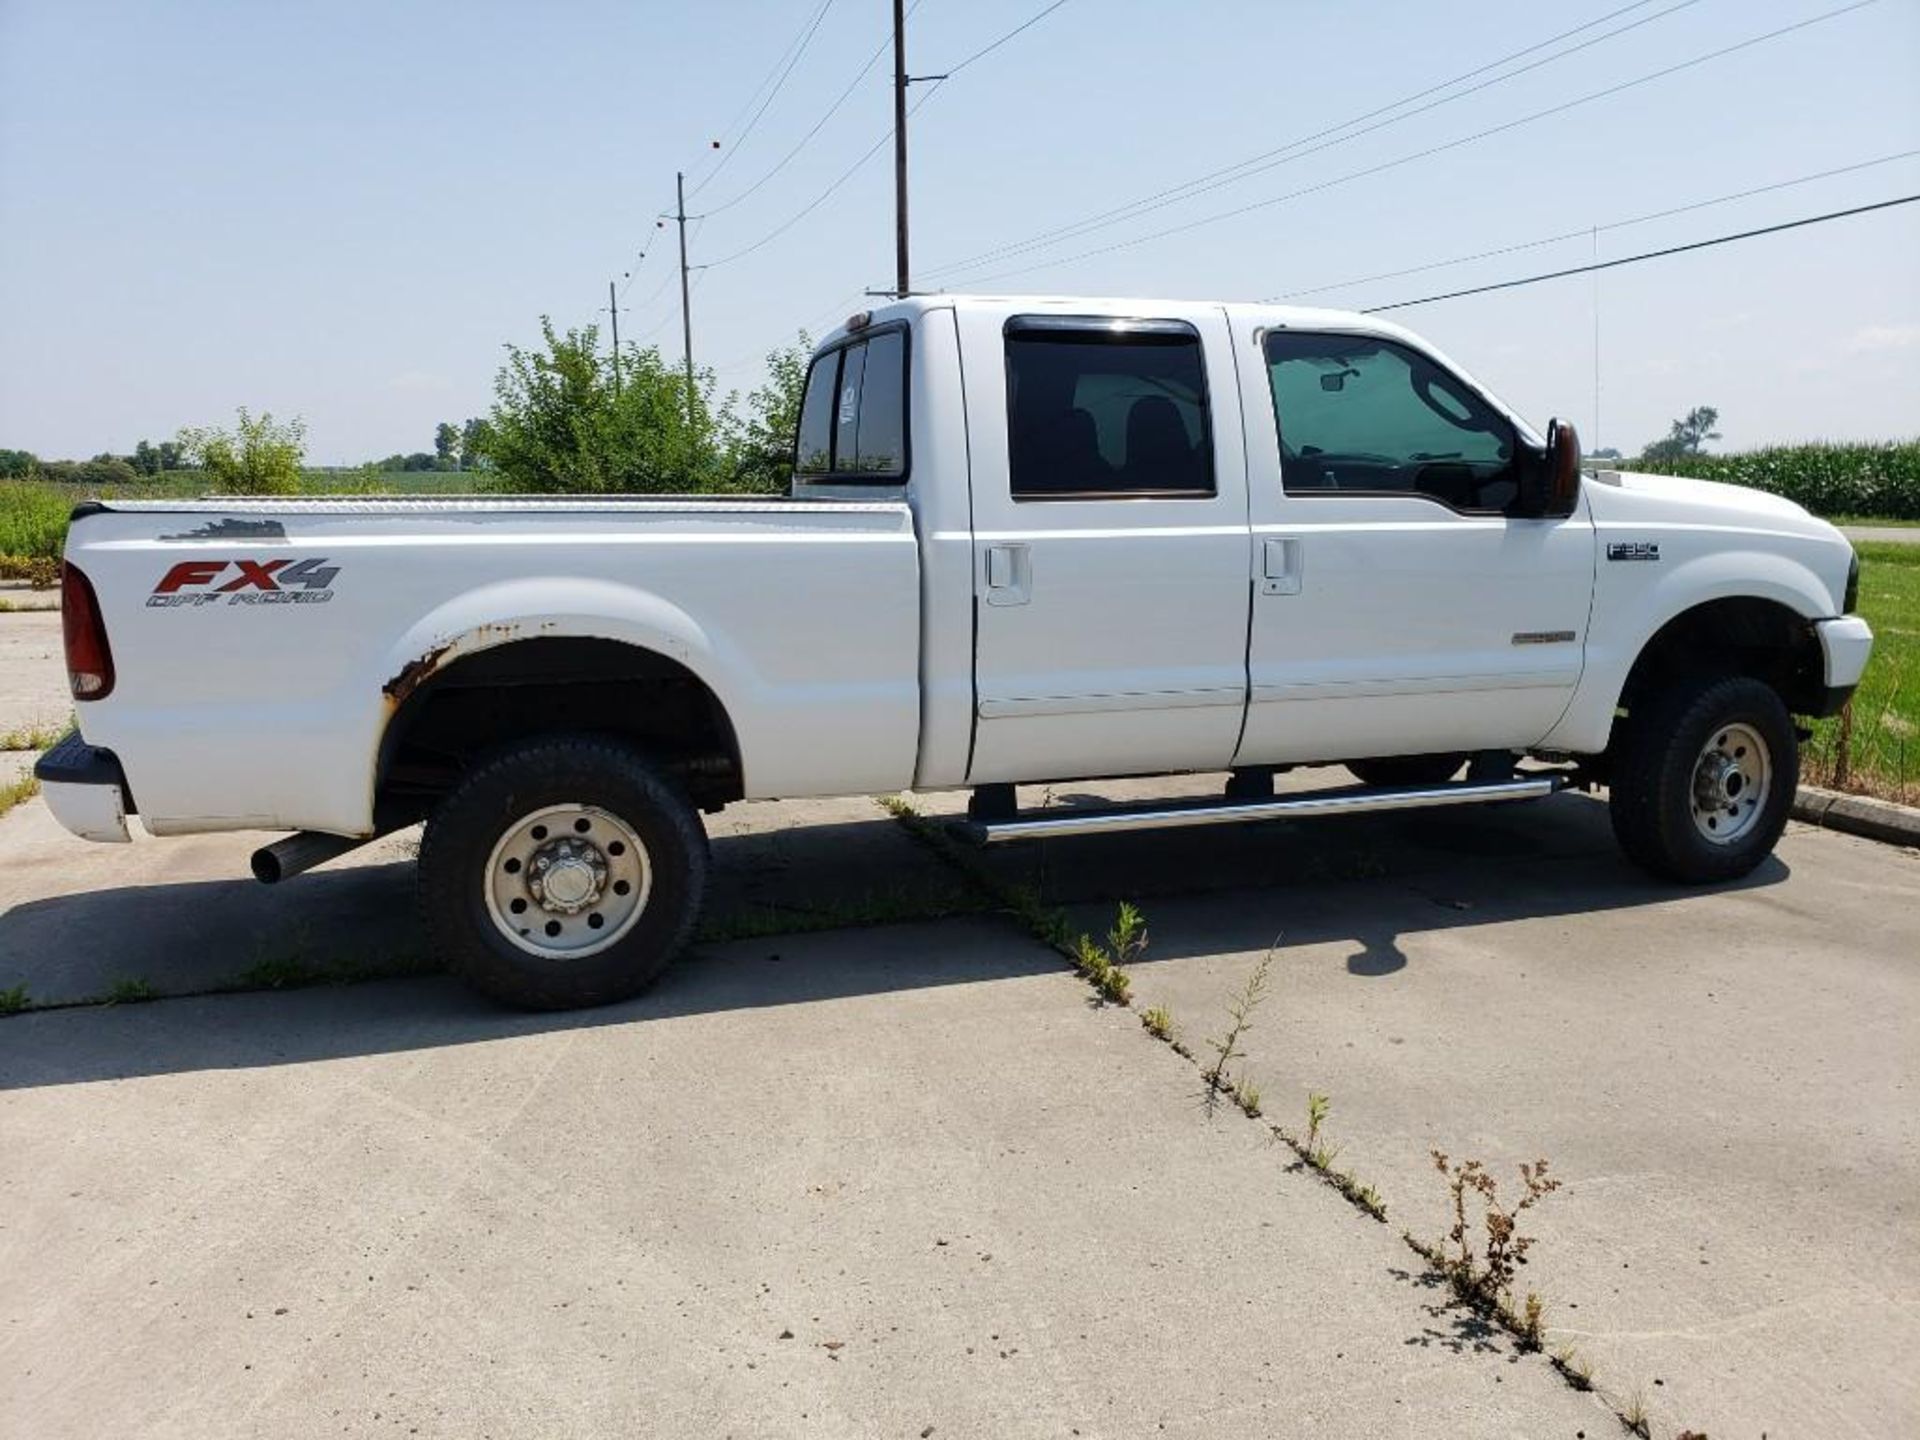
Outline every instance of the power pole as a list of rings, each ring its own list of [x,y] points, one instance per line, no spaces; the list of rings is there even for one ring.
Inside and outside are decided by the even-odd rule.
[[[893,0],[894,40],[894,148],[896,195],[896,293],[902,299],[910,292],[908,220],[906,98],[909,80],[906,69],[904,0]]]
[[[677,201],[676,218],[678,225],[680,265],[680,282],[683,317],[683,337],[689,420],[693,419],[695,403],[695,387],[691,332],[690,301],[686,240],[686,219],[684,199],[684,172],[676,172],[676,187]]]
[[[612,336],[613,382],[616,398],[620,394],[621,385],[617,295],[614,281],[609,280],[609,293]]]

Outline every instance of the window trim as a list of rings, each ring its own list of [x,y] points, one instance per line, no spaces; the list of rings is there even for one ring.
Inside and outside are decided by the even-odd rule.
[[[1214,437],[1211,387],[1208,374],[1205,340],[1197,326],[1183,318],[1033,313],[1011,315],[1002,325],[1002,347],[1005,378],[1005,408],[1008,436],[1008,495],[1015,505],[1153,500],[1164,501],[1215,501],[1221,494]],[[1193,341],[1199,356],[1199,405],[1209,484],[1206,489],[1144,489],[1056,491],[1023,494],[1013,488],[1011,434],[1013,414],[1013,373],[1007,346],[1017,338],[1057,336],[1065,333],[1094,336],[1094,343],[1116,343],[1132,337],[1168,337]]]
[[[851,333],[816,351],[809,363],[802,389],[800,416],[796,417],[791,463],[792,484],[886,487],[906,485],[912,470],[912,405],[913,345],[911,324],[903,318],[874,324]],[[886,333],[902,334],[901,425],[901,465],[897,472],[838,471],[830,467],[837,461],[838,424],[829,423],[829,470],[803,472],[799,466],[800,420],[805,410],[805,396],[818,365],[829,360],[836,366],[835,386],[836,398],[839,386],[839,368],[845,351]],[[863,370],[861,403],[864,407],[864,374]]]
[[[1534,452],[1518,422],[1473,385],[1432,356],[1397,337],[1357,331],[1270,327],[1258,334],[1258,346],[1268,381],[1267,390],[1275,425],[1276,455],[1283,497],[1288,500],[1357,499],[1410,499],[1428,503],[1462,518],[1510,520],[1529,517],[1515,515],[1511,508],[1464,508],[1428,491],[1416,490],[1305,487],[1296,491],[1288,486],[1283,437],[1285,426],[1271,378],[1272,365],[1267,348],[1271,340],[1283,337],[1300,337],[1355,340],[1387,346],[1425,361],[1479,401],[1510,430],[1512,441],[1511,465],[1515,472],[1516,494],[1513,504],[1517,505],[1525,492],[1525,455]]]

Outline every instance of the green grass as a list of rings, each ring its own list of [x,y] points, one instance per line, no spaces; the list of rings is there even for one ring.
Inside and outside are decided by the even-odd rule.
[[[1852,703],[1851,732],[1848,741],[1852,787],[1906,802],[1920,801],[1920,545],[1870,541],[1859,546],[1862,564],[1859,610],[1875,631],[1873,655]],[[1819,784],[1836,782],[1843,723],[1838,719],[1820,722],[1806,752],[1807,778]]]
[[[8,811],[39,793],[39,782],[33,775],[28,774],[11,783],[0,783],[0,816],[4,816]]]

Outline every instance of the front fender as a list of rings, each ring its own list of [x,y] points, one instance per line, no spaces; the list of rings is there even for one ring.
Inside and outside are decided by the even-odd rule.
[[[1694,554],[1655,574],[1646,562],[1600,562],[1582,679],[1566,712],[1540,748],[1584,754],[1597,753],[1608,743],[1616,710],[1632,667],[1648,643],[1670,622],[1701,605],[1728,599],[1757,599],[1778,604],[1810,623],[1832,615],[1834,602],[1828,586],[1808,562],[1776,551],[1739,547]],[[1660,546],[1670,553],[1686,547],[1663,535]]]

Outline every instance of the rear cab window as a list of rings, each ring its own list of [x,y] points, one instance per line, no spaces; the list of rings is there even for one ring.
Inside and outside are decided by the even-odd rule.
[[[1010,319],[1005,329],[1010,488],[1016,502],[1131,498],[1208,498],[1215,494],[1213,451],[1201,340],[1195,328],[1183,321],[1032,316]]]
[[[795,482],[818,484],[900,484],[906,477],[908,465],[906,394],[909,334],[903,324],[864,333],[817,355],[811,365],[803,398],[795,454]]]

